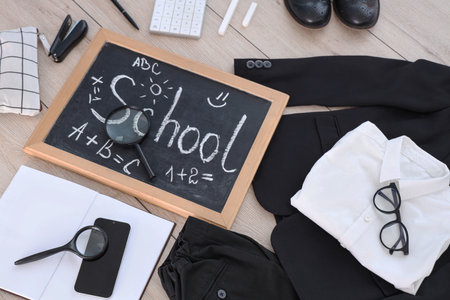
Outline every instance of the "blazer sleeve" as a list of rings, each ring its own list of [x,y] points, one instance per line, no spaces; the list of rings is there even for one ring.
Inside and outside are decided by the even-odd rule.
[[[286,93],[291,96],[288,106],[307,105],[342,106],[383,106],[394,107],[417,112],[430,112],[437,111],[450,106],[450,67],[424,60],[419,60],[415,62],[366,56],[327,56],[309,58],[260,60],[256,59],[235,59],[235,74],[245,78]]]

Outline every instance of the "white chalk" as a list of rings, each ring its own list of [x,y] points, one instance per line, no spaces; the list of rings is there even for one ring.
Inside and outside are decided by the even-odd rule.
[[[253,16],[257,6],[257,4],[256,2],[252,2],[246,14],[242,23],[243,28],[244,27],[248,27],[249,24]]]
[[[231,2],[228,8],[222,23],[221,24],[218,31],[219,35],[221,35],[223,36],[228,27],[235,10],[239,2],[239,0],[231,0]]]

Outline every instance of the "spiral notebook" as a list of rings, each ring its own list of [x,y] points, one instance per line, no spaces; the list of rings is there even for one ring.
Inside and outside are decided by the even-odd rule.
[[[82,260],[72,253],[60,253],[42,260],[18,266],[14,266],[14,261],[31,254],[67,243],[79,228],[93,224],[98,217],[116,220],[130,224],[131,229],[113,293],[109,299],[140,299],[173,228],[173,223],[71,182],[27,167],[22,165],[0,200],[0,288],[29,299],[53,300],[70,299],[101,299],[97,297],[78,293],[73,289]]]

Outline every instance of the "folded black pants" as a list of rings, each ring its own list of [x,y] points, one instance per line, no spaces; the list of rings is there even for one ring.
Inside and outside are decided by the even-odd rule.
[[[299,300],[286,274],[275,255],[250,238],[234,232],[225,230],[197,219],[190,217],[186,222],[184,227],[180,233],[175,244],[166,260],[158,270],[159,275],[163,286],[171,300],[215,300],[220,299],[243,300]]]
[[[354,108],[327,112],[285,115],[280,122],[253,181],[253,185],[257,199],[265,209],[275,214],[278,223],[272,234],[272,244],[277,255],[293,284],[301,300],[450,300],[450,250],[446,251],[437,262],[430,276],[425,279],[416,296],[403,293],[365,268],[330,235],[291,206],[290,199],[302,186],[304,180],[314,163],[346,133],[368,120],[377,125],[389,139],[406,134],[426,151],[450,166],[450,68],[442,65],[423,60],[412,62],[371,57],[348,57],[336,56],[299,59],[286,59],[270,60],[271,64],[263,64],[271,67],[256,68],[245,59],[235,59],[235,74],[287,93],[291,96],[289,105],[358,106]]]

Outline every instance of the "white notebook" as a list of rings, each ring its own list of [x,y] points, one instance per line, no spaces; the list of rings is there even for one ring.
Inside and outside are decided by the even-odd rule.
[[[0,200],[0,288],[30,299],[54,300],[85,299],[102,299],[98,297],[78,293],[73,289],[82,260],[74,254],[67,252],[60,253],[38,261],[17,266],[14,265],[14,261],[34,253],[62,245],[68,242],[81,227],[93,224],[96,219],[100,217],[128,223],[131,229],[111,299],[130,300],[140,298],[172,230],[173,223],[71,182],[27,167],[22,165]]]

